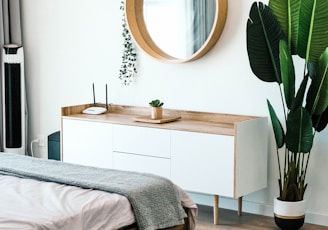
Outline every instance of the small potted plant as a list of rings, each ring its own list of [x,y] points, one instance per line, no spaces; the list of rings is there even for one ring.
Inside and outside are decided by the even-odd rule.
[[[149,104],[151,107],[151,119],[161,119],[162,117],[163,112],[162,107],[165,104],[158,99],[155,100],[152,100]]]

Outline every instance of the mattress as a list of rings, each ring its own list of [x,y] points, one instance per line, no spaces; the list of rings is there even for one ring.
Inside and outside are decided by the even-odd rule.
[[[42,182],[34,180],[0,175],[0,229],[4,229],[8,230],[13,229],[26,230],[31,229],[35,230],[44,229],[50,229],[54,230],[59,229],[63,230],[82,229],[109,229],[111,230],[120,228],[134,223],[135,221],[132,209],[130,204],[126,197],[116,194],[96,190],[84,189],[78,187],[63,185],[51,182]]]

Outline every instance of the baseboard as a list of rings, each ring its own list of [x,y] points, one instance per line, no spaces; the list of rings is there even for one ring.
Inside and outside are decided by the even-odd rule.
[[[242,208],[243,212],[267,216],[273,216],[273,208],[272,204],[266,204],[250,201],[243,199],[243,204]],[[305,221],[307,223],[325,226],[328,226],[328,215],[317,213],[310,212],[306,212],[306,216]],[[213,196],[209,195],[188,192],[188,193],[195,203],[208,206],[213,206]],[[237,211],[238,205],[238,200],[224,197],[220,197],[219,203],[219,207],[224,209],[235,210]]]
[[[319,225],[326,226],[328,227],[328,215],[324,215],[319,213],[307,212],[306,211],[306,215],[305,222],[308,223],[315,224]]]

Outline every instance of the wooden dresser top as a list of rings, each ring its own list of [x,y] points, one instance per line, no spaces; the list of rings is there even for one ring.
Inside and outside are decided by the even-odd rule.
[[[135,121],[136,117],[150,115],[150,107],[145,107],[121,105],[109,104],[109,111],[103,114],[97,115],[93,115],[83,114],[82,111],[87,108],[93,106],[93,104],[85,104],[81,105],[62,107],[61,113],[62,118],[69,119],[84,120],[88,121],[109,123],[116,124],[121,124],[135,126],[158,128],[176,130],[196,132],[235,136],[236,124],[252,120],[261,119],[261,117],[230,114],[214,113],[167,109],[163,108],[163,117],[173,117],[177,116],[182,117],[176,121],[160,124]],[[105,105],[98,105],[103,107]]]

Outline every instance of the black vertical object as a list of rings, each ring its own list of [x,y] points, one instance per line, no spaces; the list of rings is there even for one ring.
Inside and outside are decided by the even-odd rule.
[[[6,135],[5,140],[7,148],[22,148],[22,126],[21,115],[23,114],[21,103],[21,77],[20,75],[21,71],[21,67],[19,63],[4,63],[5,71],[4,81],[5,87],[5,131]]]
[[[3,109],[2,113],[3,133],[3,151],[8,152],[22,154],[26,154],[26,132],[27,128],[26,126],[27,114],[25,90],[24,65],[24,60],[23,47],[16,44],[6,44],[3,46],[2,59],[2,99]]]

